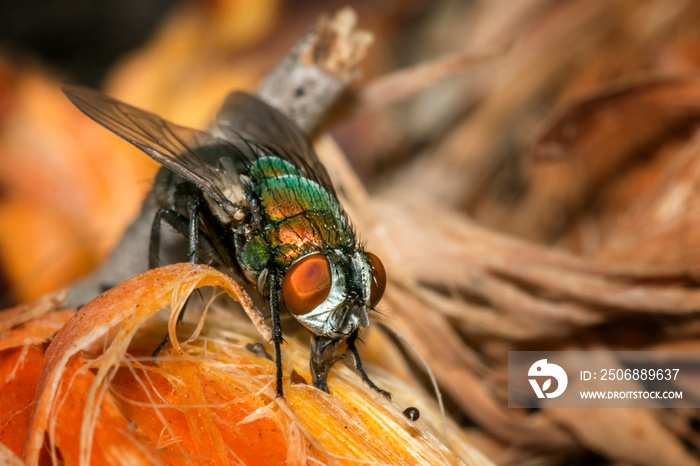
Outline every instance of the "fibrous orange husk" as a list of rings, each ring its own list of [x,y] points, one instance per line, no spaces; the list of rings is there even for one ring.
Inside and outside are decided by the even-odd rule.
[[[285,399],[275,397],[275,365],[270,358],[246,349],[246,343],[269,342],[269,330],[240,287],[231,278],[205,265],[177,264],[144,273],[104,293],[77,311],[48,311],[21,325],[27,326],[69,318],[45,351],[41,344],[15,346],[1,353],[0,369],[5,381],[3,403],[14,406],[12,430],[0,430],[0,440],[17,455],[23,450],[26,464],[52,463],[77,464],[305,464],[309,462],[327,464],[435,464],[489,464],[467,444],[451,423],[448,437],[459,455],[439,440],[439,418],[433,405],[391,377],[379,375],[374,378],[395,394],[395,404],[365,386],[355,372],[338,363],[329,377],[332,396],[309,385],[308,348],[290,336],[283,346]],[[199,287],[216,287],[241,303],[249,317],[208,301],[192,335],[183,342],[176,333],[177,315],[190,294]],[[149,354],[163,335],[164,325],[146,321],[161,309],[169,309],[172,345],[156,358]],[[410,402],[419,406],[424,418],[414,423],[400,413]]]
[[[0,444],[3,448],[0,457],[6,456],[10,462],[13,457],[18,461],[23,449],[29,425],[35,391],[38,384],[46,344],[52,337],[74,314],[73,310],[54,311],[56,306],[60,305],[65,297],[64,291],[45,296],[33,302],[5,310],[0,315],[0,395]]]

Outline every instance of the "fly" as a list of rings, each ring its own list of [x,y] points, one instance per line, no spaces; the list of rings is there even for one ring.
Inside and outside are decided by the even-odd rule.
[[[318,159],[309,140],[297,125],[281,113],[252,95],[235,91],[227,97],[209,132],[179,126],[151,113],[118,101],[91,89],[73,85],[63,85],[64,94],[87,116],[137,147],[162,165],[153,187],[159,208],[152,225],[148,267],[157,266],[161,221],[166,221],[188,239],[189,260],[196,263],[202,254],[215,258],[223,265],[237,268],[269,300],[276,367],[276,393],[283,397],[280,310],[285,310],[312,333],[310,367],[314,386],[328,393],[327,378],[332,365],[337,361],[336,350],[344,340],[361,377],[371,388],[388,397],[389,393],[376,386],[364,372],[356,345],[360,328],[369,326],[368,311],[376,306],[385,291],[386,275],[380,259],[360,246],[350,222],[337,197],[327,172]]]

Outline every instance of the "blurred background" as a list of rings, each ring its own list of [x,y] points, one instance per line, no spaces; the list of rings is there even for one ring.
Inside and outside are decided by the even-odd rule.
[[[697,279],[700,268],[700,131],[700,3],[689,0],[495,0],[483,1],[415,0],[351,1],[231,0],[32,1],[0,3],[0,308],[28,300],[67,285],[99,264],[136,214],[158,165],[78,112],[60,92],[61,81],[85,84],[186,126],[204,128],[230,89],[253,89],[319,15],[350,5],[374,39],[357,88],[396,70],[425,63],[449,53],[488,57],[408,99],[341,119],[329,129],[372,197],[371,207],[386,238],[396,279],[387,301],[388,322],[416,343],[431,364],[446,395],[449,410],[471,441],[498,464],[700,464],[700,417],[695,410],[508,410],[505,395],[507,350],[634,349],[700,350],[700,296]],[[383,365],[421,383],[408,362]]]

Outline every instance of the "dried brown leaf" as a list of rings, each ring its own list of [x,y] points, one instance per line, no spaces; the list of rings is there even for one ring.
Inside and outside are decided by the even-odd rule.
[[[700,464],[697,459],[690,455],[675,436],[660,424],[653,410],[621,408],[619,409],[584,408],[580,409],[550,409],[546,410],[549,415],[568,429],[586,446],[608,457],[633,464],[653,466],[661,464],[665,465],[690,466]]]
[[[634,81],[608,85],[568,106],[548,124],[533,144],[531,156],[539,161],[584,154],[594,154],[599,163],[611,165],[620,161],[599,153],[601,148],[608,154],[623,156],[633,147],[637,147],[651,141],[672,123],[685,120],[697,120],[700,116],[700,75],[686,76],[641,78]],[[596,178],[604,175],[602,167],[587,170],[587,176]]]

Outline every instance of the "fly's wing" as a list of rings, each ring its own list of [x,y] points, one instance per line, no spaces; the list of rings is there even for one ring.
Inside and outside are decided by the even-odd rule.
[[[278,110],[248,93],[238,91],[229,94],[218,114],[216,125],[222,136],[233,144],[238,146],[242,143],[249,146],[262,145],[275,151],[276,155],[292,163],[299,168],[311,179],[319,183],[330,193],[335,197],[335,192],[330,178],[325,168],[318,158],[306,134],[291,120]]]
[[[241,194],[239,177],[229,160],[238,156],[240,152],[228,142],[205,132],[180,126],[165,120],[154,114],[113,99],[97,91],[77,85],[64,84],[62,88],[67,97],[84,113],[98,123],[133,144],[158,162],[177,173],[200,188],[231,215],[247,208]]]

